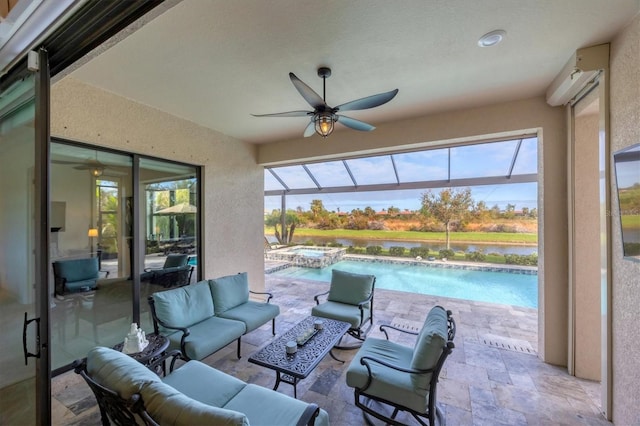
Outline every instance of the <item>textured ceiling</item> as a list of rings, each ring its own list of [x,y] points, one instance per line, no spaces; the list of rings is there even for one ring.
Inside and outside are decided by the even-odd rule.
[[[327,81],[326,102],[333,106],[355,99],[398,88],[400,93],[389,103],[378,108],[344,114],[374,124],[433,113],[543,95],[547,87],[576,49],[608,41],[639,12],[640,0],[446,0],[325,0],[321,1],[291,0],[173,0],[176,4],[109,48],[93,55],[68,76],[248,142],[261,143],[300,137],[307,123],[306,118],[257,118],[250,115],[310,108],[289,81],[288,73],[293,72],[322,96],[322,80],[316,76],[318,66],[330,66],[334,73]],[[496,29],[507,31],[506,39],[499,45],[488,48],[477,47],[479,36]],[[353,131],[338,125],[335,131]]]

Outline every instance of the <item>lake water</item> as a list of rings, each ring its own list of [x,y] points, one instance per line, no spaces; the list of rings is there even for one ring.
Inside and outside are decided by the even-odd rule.
[[[405,247],[407,250],[413,247],[423,247],[438,251],[447,247],[444,243],[430,242],[400,241],[335,238],[319,237],[294,237],[293,242],[299,244],[303,244],[309,241],[319,245],[325,245],[331,243],[339,243],[346,247],[352,246],[355,247],[380,246],[387,249],[393,246],[398,246]],[[537,253],[538,249],[537,245],[491,244],[463,243],[450,243],[451,249],[465,252],[482,250],[485,253],[510,254],[527,255]],[[267,236],[271,242],[276,242],[275,236]]]

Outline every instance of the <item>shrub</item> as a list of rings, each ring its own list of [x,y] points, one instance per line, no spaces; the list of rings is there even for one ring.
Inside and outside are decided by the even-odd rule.
[[[455,256],[455,252],[453,250],[449,249],[441,249],[443,250],[439,250],[439,256],[442,260],[442,258],[447,258],[451,259]]]
[[[397,246],[393,246],[389,248],[389,255],[394,256],[400,257],[404,255],[405,249],[405,247]]]
[[[473,251],[465,254],[465,259],[468,260],[472,261],[481,262],[486,260],[486,255],[481,251]]]
[[[538,262],[538,257],[537,252],[529,255],[505,254],[505,263],[508,264],[522,265],[531,266],[537,266]]]
[[[387,229],[384,222],[382,221],[372,221],[368,223],[368,229],[371,230],[385,230]]]
[[[372,255],[379,255],[382,251],[382,247],[380,246],[370,246],[366,247],[366,253]]]
[[[326,245],[329,247],[343,247],[343,244],[336,242],[331,242]]]
[[[429,249],[425,247],[411,247],[409,251],[410,255],[415,258],[419,256],[423,258],[427,258],[429,254]]]
[[[347,249],[347,253],[354,254],[363,254],[365,253],[365,249],[361,247],[357,247],[349,246]]]

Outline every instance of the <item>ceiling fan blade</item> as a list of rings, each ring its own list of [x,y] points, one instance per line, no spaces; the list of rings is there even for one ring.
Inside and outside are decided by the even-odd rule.
[[[311,111],[302,111],[298,110],[300,111],[292,111],[279,113],[267,114],[251,114],[252,116],[257,117],[299,117],[311,115],[314,113]]]
[[[388,102],[394,98],[398,92],[398,89],[394,89],[394,90],[387,92],[374,95],[356,100],[345,103],[334,108],[335,111],[347,111],[367,109],[376,107],[384,104]]]
[[[309,137],[313,135],[315,132],[315,122],[312,120],[307,126],[305,129],[303,136],[305,137]]]
[[[312,89],[308,85],[303,82],[294,74],[290,72],[289,76],[293,84],[299,92],[304,99],[314,108],[314,110],[326,108],[326,104],[322,97],[321,97]]]
[[[375,127],[367,123],[348,117],[340,115],[337,115],[338,119],[337,121],[345,126],[355,130],[364,131],[371,131],[375,129]]]

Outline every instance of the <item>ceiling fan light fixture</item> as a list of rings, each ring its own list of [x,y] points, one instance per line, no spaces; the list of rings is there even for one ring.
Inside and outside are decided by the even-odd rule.
[[[324,138],[328,137],[332,133],[334,129],[335,118],[333,114],[325,112],[320,112],[322,113],[317,113],[314,117],[315,129],[317,134]]]
[[[103,170],[99,168],[95,168],[91,170],[91,172],[92,176],[97,177],[98,177],[102,176],[103,172]]]
[[[483,47],[490,47],[499,44],[503,40],[506,35],[506,31],[502,30],[494,30],[482,36],[478,41],[478,46]]]

